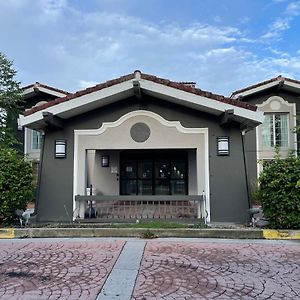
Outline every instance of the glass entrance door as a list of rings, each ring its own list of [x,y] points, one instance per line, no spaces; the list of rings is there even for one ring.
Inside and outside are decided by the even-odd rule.
[[[125,152],[121,157],[121,171],[120,186],[121,194],[126,195],[183,195],[187,194],[188,173],[187,166],[187,160],[186,153],[182,151],[156,151],[155,150],[139,152],[135,151],[129,152]]]

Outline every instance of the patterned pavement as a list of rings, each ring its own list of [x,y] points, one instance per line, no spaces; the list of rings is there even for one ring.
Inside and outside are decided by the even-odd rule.
[[[24,300],[63,299],[95,299],[100,291],[103,285],[124,245],[123,241],[103,241],[99,242],[91,241],[52,241],[21,240],[13,241],[0,241],[0,299],[20,299]]]
[[[156,241],[147,244],[134,293],[134,299],[232,299],[300,299],[300,247],[277,245],[242,243],[185,243],[155,242]]]
[[[300,299],[300,244],[296,242],[263,242],[185,239],[167,240],[158,239],[147,241],[131,299],[141,300],[162,299],[289,299],[295,300]],[[120,254],[124,249],[126,239],[89,239],[44,239],[0,240],[0,299],[23,299],[27,300],[60,299],[96,299],[117,261],[120,262]]]

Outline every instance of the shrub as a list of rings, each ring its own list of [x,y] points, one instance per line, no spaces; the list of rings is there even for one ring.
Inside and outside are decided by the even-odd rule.
[[[260,175],[259,180],[260,187],[258,192],[260,198],[265,217],[269,219],[271,228],[277,228],[296,229],[300,228],[300,159],[291,155],[287,159],[282,159],[277,155],[274,161],[270,162],[263,162],[263,171]]]
[[[26,209],[27,203],[31,200],[33,195],[32,180],[32,169],[30,164],[24,160],[24,159],[16,150],[8,148],[2,148],[0,151],[0,217],[4,223],[11,223],[15,217],[14,213],[16,209]]]
[[[141,238],[144,239],[153,239],[158,237],[153,233],[153,232],[148,229],[146,231],[141,233]]]

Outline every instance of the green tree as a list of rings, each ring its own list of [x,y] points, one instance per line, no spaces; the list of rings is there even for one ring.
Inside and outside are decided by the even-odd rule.
[[[287,159],[281,159],[277,154],[273,162],[263,162],[263,170],[259,178],[259,184],[260,184],[258,193],[265,216],[269,219],[271,227],[275,228],[298,229],[300,228],[300,158],[291,153]]]
[[[5,147],[0,149],[0,222],[11,223],[15,217],[15,209],[21,209],[25,210],[27,203],[31,200],[33,196],[32,177],[32,168],[29,162],[25,161],[24,157],[16,149]]]
[[[15,78],[17,72],[13,69],[13,62],[8,59],[4,54],[0,52],[0,148],[14,146],[18,141],[15,133],[17,124],[16,123],[17,118],[20,111],[21,96],[20,83]]]
[[[4,54],[0,52],[0,222],[10,223],[15,218],[15,209],[25,209],[27,204],[32,198],[33,194],[32,183],[32,169],[30,163],[26,162],[22,154],[13,148],[18,143],[16,135],[17,119],[20,108],[21,98],[20,83],[14,79],[17,72],[13,68],[13,62],[7,59],[7,58]]]

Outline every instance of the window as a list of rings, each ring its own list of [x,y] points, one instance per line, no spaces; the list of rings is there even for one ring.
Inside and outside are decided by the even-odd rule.
[[[32,130],[32,142],[31,147],[33,150],[37,150],[41,149],[42,137],[41,133],[35,130]]]
[[[288,137],[289,133],[288,126],[288,114],[282,114],[278,113],[274,114],[268,114],[270,113],[266,114],[265,113],[264,123],[263,121],[262,128],[262,134],[263,148],[271,148],[275,146],[284,147],[288,147]]]
[[[184,151],[165,151],[145,150],[141,152],[133,151],[128,151],[122,154],[121,163],[121,194],[126,195],[186,195],[188,192],[188,164],[186,154]]]

